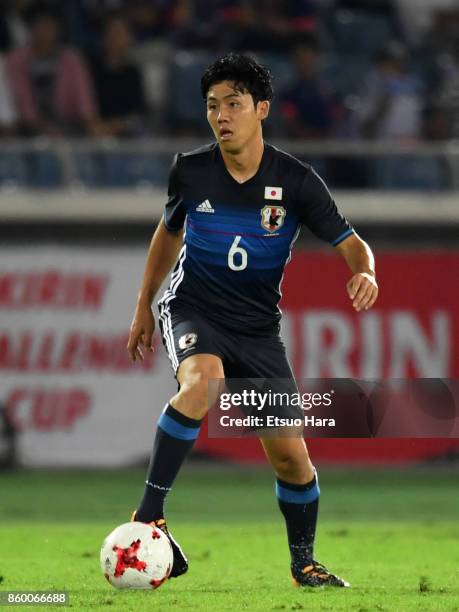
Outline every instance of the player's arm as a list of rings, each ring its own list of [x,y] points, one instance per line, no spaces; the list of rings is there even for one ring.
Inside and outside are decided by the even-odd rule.
[[[353,302],[353,307],[358,311],[365,310],[374,305],[378,295],[378,288],[375,277],[375,265],[373,253],[368,245],[358,236],[345,218],[339,211],[328,189],[323,181],[311,168],[303,180],[299,196],[300,206],[299,215],[300,219],[316,236],[332,245],[339,251],[346,261],[353,274],[346,286],[349,296]]]
[[[348,294],[356,311],[367,310],[373,306],[378,296],[378,286],[376,282],[374,257],[369,245],[354,233],[346,238],[335,247],[339,253],[343,256],[346,262],[353,273],[353,275],[346,285]]]
[[[183,241],[183,230],[173,231],[167,229],[162,218],[152,238],[147,257],[142,283],[138,295],[136,307],[130,330],[130,334],[127,349],[132,360],[144,359],[139,345],[143,345],[146,350],[153,351],[152,338],[155,326],[155,322],[151,306],[154,297],[176,261]]]

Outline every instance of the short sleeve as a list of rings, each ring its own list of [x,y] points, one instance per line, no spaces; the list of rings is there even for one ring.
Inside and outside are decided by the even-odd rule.
[[[168,200],[165,206],[164,217],[164,223],[167,229],[174,232],[182,229],[185,221],[186,211],[183,201],[183,195],[182,193],[178,173],[178,163],[180,158],[180,154],[177,154],[174,158],[169,175],[168,194]]]
[[[339,212],[335,203],[329,191],[324,182],[316,173],[313,169],[309,170],[303,181],[300,191],[298,209],[300,221],[305,225],[320,239],[330,243],[335,247],[346,238],[352,234],[354,230],[344,216]]]

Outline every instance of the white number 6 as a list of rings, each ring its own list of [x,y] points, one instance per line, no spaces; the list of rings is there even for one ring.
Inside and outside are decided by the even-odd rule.
[[[238,245],[241,239],[241,235],[237,235],[234,240],[228,253],[228,265],[231,270],[236,271],[240,271],[244,270],[247,266],[247,259],[248,261],[247,251]],[[241,260],[239,264],[236,264],[234,260],[236,254],[239,254]]]

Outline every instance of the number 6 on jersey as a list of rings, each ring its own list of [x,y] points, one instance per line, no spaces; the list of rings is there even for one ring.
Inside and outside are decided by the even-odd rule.
[[[228,253],[228,265],[231,270],[236,271],[240,271],[244,270],[247,266],[248,257],[247,252],[244,248],[238,246],[241,239],[241,235],[237,235],[234,240]],[[240,255],[240,263],[235,263],[235,257],[236,253]],[[236,261],[239,259],[237,257]]]

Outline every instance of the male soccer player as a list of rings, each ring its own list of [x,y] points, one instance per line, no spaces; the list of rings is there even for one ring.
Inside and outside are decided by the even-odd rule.
[[[216,142],[189,153],[177,154],[172,167],[165,213],[153,236],[131,328],[128,350],[133,360],[142,359],[141,346],[152,351],[152,336],[155,324],[151,306],[154,297],[175,262],[169,286],[159,303],[161,332],[179,387],[160,417],[143,497],[132,519],[153,523],[169,535],[174,552],[173,577],[183,574],[188,566],[186,557],[167,529],[163,510],[164,500],[182,464],[198,436],[202,420],[208,410],[208,380],[228,378],[293,378],[279,334],[279,285],[295,239],[302,225],[335,247],[353,272],[346,289],[356,311],[370,309],[378,295],[372,251],[339,213],[327,188],[310,166],[264,142],[261,127],[268,114],[273,91],[269,72],[250,57],[231,54],[215,61],[204,73],[201,83],[207,114]],[[319,496],[317,476],[302,437],[261,437],[261,442],[276,475],[276,496],[286,523],[293,583],[303,586],[331,585],[343,587],[349,584],[330,572],[312,557]],[[305,272],[304,292],[310,290]]]

